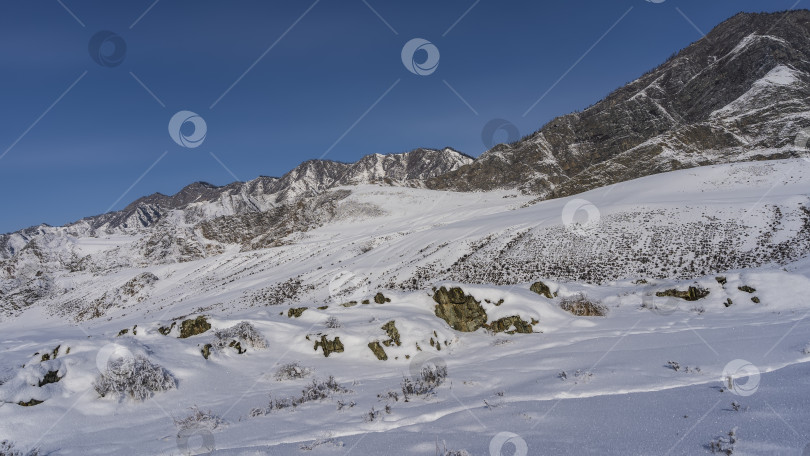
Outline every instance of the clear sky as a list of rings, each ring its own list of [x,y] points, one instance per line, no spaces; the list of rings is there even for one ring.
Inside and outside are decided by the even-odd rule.
[[[353,162],[366,154],[403,152],[419,147],[451,147],[476,157],[487,149],[481,133],[492,119],[507,119],[521,135],[532,133],[553,117],[586,107],[660,63],[739,11],[777,11],[808,6],[794,0],[575,0],[556,1],[446,0],[301,0],[273,1],[133,0],[125,2],[66,0],[2,0],[0,19],[0,157],[1,233],[41,223],[58,225],[121,207],[140,196],[157,192],[171,194],[195,180],[221,185],[262,175],[280,176],[306,159],[319,158]],[[184,109],[203,118],[208,132],[196,148],[181,147],[169,134],[169,119]],[[414,74],[403,65],[402,48],[415,37],[431,42],[439,52],[439,65],[428,75]],[[193,139],[194,128],[187,122],[176,137]],[[428,56],[429,45],[414,54],[417,65]],[[495,142],[508,139],[504,128],[495,135]]]

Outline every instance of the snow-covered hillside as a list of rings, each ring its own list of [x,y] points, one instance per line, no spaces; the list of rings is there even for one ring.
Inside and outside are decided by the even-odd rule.
[[[164,216],[179,229],[162,243],[146,232],[80,235],[64,228],[45,245],[27,244],[13,256],[15,274],[4,276],[4,290],[40,290],[31,305],[6,310],[0,323],[0,440],[8,439],[22,450],[38,445],[46,454],[188,454],[216,447],[214,454],[435,454],[436,444],[477,454],[528,454],[702,454],[714,442],[739,454],[799,454],[809,442],[810,332],[805,296],[810,292],[809,162],[795,159],[710,166],[646,177],[562,199],[539,202],[513,191],[459,193],[376,184],[337,187],[319,196],[317,204],[286,213],[307,229],[267,237],[249,230],[262,219],[230,218],[189,230],[170,213]],[[157,391],[140,401],[112,390],[135,379]],[[186,260],[155,262],[149,248],[180,253],[190,245],[203,252]],[[458,309],[461,322],[443,312]],[[422,379],[422,367],[437,375]],[[280,369],[297,378],[276,377]],[[197,406],[196,419],[185,420]]]

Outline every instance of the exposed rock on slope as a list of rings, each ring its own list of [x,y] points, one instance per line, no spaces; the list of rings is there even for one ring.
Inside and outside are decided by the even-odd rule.
[[[486,324],[487,320],[487,315],[480,303],[471,295],[466,295],[462,289],[457,287],[453,287],[448,290],[444,287],[436,291],[433,298],[436,303],[435,310],[435,315],[447,322],[453,329],[463,332],[473,332]]]
[[[554,119],[537,132],[513,144],[500,145],[485,153],[473,163],[428,181],[429,187],[438,189],[485,190],[500,188],[519,188],[544,198],[572,195],[591,189],[656,173],[716,163],[796,156],[799,152],[792,144],[801,129],[810,125],[808,96],[810,89],[810,10],[770,14],[738,14],[711,31],[707,37],[687,47],[658,68],[614,92],[602,101],[583,111]]]

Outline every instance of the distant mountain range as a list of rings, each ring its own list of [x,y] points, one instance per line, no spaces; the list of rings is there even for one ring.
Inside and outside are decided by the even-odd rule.
[[[452,149],[420,149],[400,154],[367,156],[352,164],[317,159],[305,162],[280,178],[264,177],[219,187],[197,181],[171,196],[155,194],[138,199],[119,211],[86,218],[62,227],[42,225],[0,236],[0,300],[6,309],[19,309],[53,293],[56,274],[82,271],[103,274],[116,268],[185,262],[220,254],[232,247],[244,251],[295,243],[301,233],[347,217],[374,216],[385,211],[385,204],[351,200],[352,186],[367,184],[463,192],[503,190],[530,195],[534,202],[565,196],[658,173],[713,164],[798,157],[806,153],[794,144],[797,134],[810,125],[810,10],[771,14],[739,14],[715,28],[706,37],[684,49],[662,65],[616,91],[588,109],[554,119],[538,131],[514,143],[498,145],[475,159]],[[121,245],[97,255],[73,247],[77,239],[96,238],[116,239]]]

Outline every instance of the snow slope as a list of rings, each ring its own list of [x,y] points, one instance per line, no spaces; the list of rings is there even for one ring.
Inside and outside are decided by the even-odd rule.
[[[353,187],[328,223],[296,235],[284,246],[244,251],[239,245],[222,245],[222,253],[194,261],[139,267],[128,266],[131,240],[120,236],[68,237],[72,249],[95,258],[121,257],[116,267],[64,272],[53,277],[52,296],[0,321],[0,441],[8,439],[22,449],[38,446],[47,454],[194,454],[205,443],[215,446],[215,454],[435,454],[436,441],[477,455],[498,454],[498,442],[511,438],[501,454],[526,447],[527,454],[708,454],[708,444],[736,428],[735,454],[800,454],[809,442],[810,309],[803,298],[810,292],[806,206],[810,187],[810,164],[801,159],[711,166],[652,176],[566,198],[537,203],[513,192],[457,193],[372,185]],[[142,402],[98,396],[92,384],[113,359],[143,355],[173,374],[177,386]],[[513,316],[535,322],[532,334],[459,333],[434,314],[433,287],[458,286],[481,302],[490,321]],[[267,349],[248,348],[243,355],[230,348],[204,359],[200,350],[215,339],[213,333],[244,321],[251,322],[267,341]],[[333,376],[347,391],[291,409],[255,413],[270,400],[297,395],[312,379]],[[402,377],[412,377],[427,361],[447,365],[448,377],[431,395],[403,400]],[[607,308],[605,317],[579,317],[560,309],[561,301],[581,294]],[[186,417],[193,405],[217,415],[224,423],[182,431],[174,421]],[[177,327],[164,336],[158,329],[205,314],[213,329],[182,340]],[[402,343],[382,346],[389,359],[379,361],[367,344],[388,339],[384,325],[394,320]],[[313,370],[305,379],[276,381],[276,369],[291,361]],[[697,301],[655,296],[657,292],[694,286],[710,293]],[[326,356],[313,344],[323,336],[342,340],[344,351]],[[547,299],[528,289],[540,279],[557,295]],[[61,380],[40,386],[52,371]],[[341,327],[326,327],[330,316],[339,321]],[[17,405],[32,399],[44,402],[28,407]],[[379,291],[391,302],[373,301]],[[308,308],[297,318],[290,309]],[[382,413],[368,421],[371,408]]]

